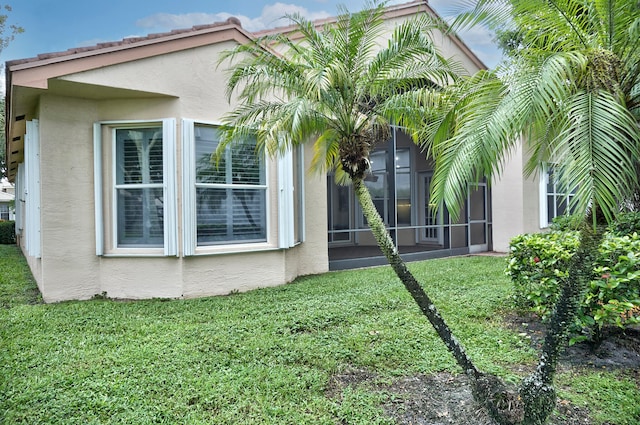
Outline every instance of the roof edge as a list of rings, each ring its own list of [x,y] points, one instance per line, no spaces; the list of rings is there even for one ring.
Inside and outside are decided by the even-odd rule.
[[[385,17],[397,17],[410,15],[421,11],[425,11],[429,13],[441,22],[447,28],[451,28],[442,17],[429,5],[428,0],[415,0],[410,2],[391,5],[386,8],[384,12]],[[457,34],[445,31],[444,35],[450,38],[453,43],[463,51],[474,64],[481,69],[489,69],[484,63]],[[258,37],[281,33],[280,34],[294,33],[296,30],[296,25],[290,25],[272,28],[259,31],[252,33],[253,36]],[[314,24],[318,27],[337,22],[337,15],[331,17],[314,20]]]
[[[231,17],[226,20],[205,25],[199,25],[184,29],[178,29],[162,33],[154,33],[139,37],[129,37],[116,41],[99,43],[95,45],[89,46],[72,48],[64,51],[39,54],[35,57],[7,61],[5,64],[8,71],[18,71],[35,67],[44,66],[56,63],[116,52],[144,46],[188,38],[231,29],[236,30],[248,39],[253,38],[252,34],[243,29],[237,17]]]

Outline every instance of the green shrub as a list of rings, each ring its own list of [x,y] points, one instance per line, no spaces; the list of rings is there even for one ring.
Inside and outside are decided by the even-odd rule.
[[[617,215],[616,219],[609,227],[609,231],[617,236],[621,236],[630,235],[634,233],[640,233],[640,212],[625,212]]]
[[[560,215],[553,218],[552,222],[549,226],[551,230],[560,231],[565,231],[578,230],[579,227],[583,220],[582,216],[573,214],[575,215]]]
[[[629,324],[640,322],[638,314],[640,310],[640,236],[636,233],[624,236],[618,236],[607,232],[599,249],[599,255],[593,267],[593,278],[589,285],[578,314],[573,341],[588,339],[599,342],[602,336],[603,327],[611,326],[623,327]],[[519,308],[533,311],[545,320],[549,315],[558,297],[560,288],[567,276],[570,258],[575,252],[579,243],[579,233],[575,231],[554,231],[544,234],[530,234],[520,235],[512,239],[508,265],[506,271],[513,283],[515,305]]]
[[[15,221],[0,221],[0,244],[16,244],[15,225]]]
[[[601,333],[603,328],[608,325],[623,327],[628,324],[640,323],[640,317],[637,313],[640,306],[640,237],[636,232],[631,235],[623,236],[607,235],[601,244],[597,263],[594,268],[594,276],[584,300],[579,320],[583,325],[583,331],[589,332],[587,337],[598,342],[602,337]]]
[[[559,293],[559,286],[563,279],[566,278],[569,262],[579,243],[579,233],[575,231],[562,232],[553,231],[548,233],[530,234],[525,234],[514,237],[511,241],[509,259],[506,271],[513,283],[515,305],[520,309],[530,309],[542,317],[546,317],[555,303]]]

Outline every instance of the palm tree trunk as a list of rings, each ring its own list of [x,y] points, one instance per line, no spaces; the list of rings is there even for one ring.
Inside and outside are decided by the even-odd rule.
[[[523,413],[522,404],[516,391],[507,387],[498,377],[480,371],[473,363],[458,340],[454,337],[450,329],[429,297],[411,273],[402,259],[373,202],[369,191],[361,178],[352,178],[355,192],[364,214],[378,244],[394,271],[453,356],[457,363],[471,380],[474,399],[486,408],[490,416],[501,425],[513,425],[522,423]]]
[[[517,394],[505,386],[499,378],[482,372],[474,365],[462,346],[457,340],[431,300],[408,269],[401,257],[372,200],[370,193],[362,179],[353,179],[354,189],[364,215],[380,248],[398,277],[454,357],[458,364],[472,380],[474,398],[487,408],[490,415],[501,425],[543,425],[555,406],[556,396],[553,381],[559,355],[566,343],[569,329],[578,311],[580,299],[591,277],[592,264],[602,237],[602,230],[594,231],[592,225],[585,223],[581,232],[580,246],[573,258],[569,270],[569,276],[553,312],[543,346],[541,355],[536,371],[530,376],[524,379]]]
[[[567,341],[570,326],[574,321],[577,314],[582,296],[592,278],[593,263],[596,258],[603,235],[602,229],[598,227],[594,230],[593,225],[587,217],[580,232],[580,244],[576,253],[571,260],[568,277],[562,288],[561,293],[552,313],[536,371],[531,375],[523,380],[519,392],[524,405],[524,425],[543,425],[556,404],[556,395],[553,382],[559,356]]]
[[[408,269],[404,261],[401,257],[374,204],[369,191],[361,178],[353,178],[353,184],[356,195],[366,219],[380,248],[388,260],[393,269],[422,312],[427,318],[454,357],[459,366],[476,381],[482,374],[472,362],[459,342],[453,335],[450,329],[431,300]]]

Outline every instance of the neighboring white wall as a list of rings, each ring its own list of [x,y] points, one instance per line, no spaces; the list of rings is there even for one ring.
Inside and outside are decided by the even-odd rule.
[[[509,242],[512,237],[522,232],[524,226],[523,222],[524,208],[524,200],[522,170],[522,149],[520,146],[510,157],[506,162],[499,179],[494,180],[491,191],[492,197],[492,204],[493,250],[499,252],[508,252]]]

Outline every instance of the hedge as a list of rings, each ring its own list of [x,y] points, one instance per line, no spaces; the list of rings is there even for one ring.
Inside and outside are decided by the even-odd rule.
[[[16,244],[15,225],[15,221],[0,221],[0,244]]]
[[[572,342],[588,339],[598,343],[601,339],[605,328],[609,326],[625,327],[630,324],[640,323],[640,237],[638,233],[622,236],[609,232],[604,235],[597,259],[593,265],[593,276],[580,307],[578,317],[573,328],[574,334]],[[579,232],[570,230],[545,233],[519,235],[512,239],[506,272],[513,282],[514,300],[518,308],[532,311],[544,319],[550,314],[559,294],[559,289],[567,276],[568,264],[579,243]]]

